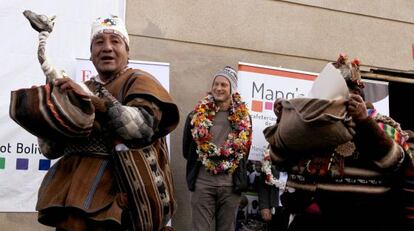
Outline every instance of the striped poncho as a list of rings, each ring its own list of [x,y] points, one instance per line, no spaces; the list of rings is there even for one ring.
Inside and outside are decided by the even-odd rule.
[[[168,149],[165,140],[165,136],[177,127],[179,118],[178,109],[164,88],[147,73],[137,70],[130,69],[109,83],[104,86],[123,105],[131,107],[142,107],[151,112],[155,123],[154,135],[143,143],[141,139],[133,140],[123,140],[119,137],[104,137],[105,125],[97,122],[108,121],[106,113],[96,113],[96,123],[90,136],[86,140],[75,142],[57,141],[62,145],[54,150],[60,150],[63,155],[47,173],[39,190],[38,200],[36,208],[39,212],[39,222],[51,226],[62,228],[66,230],[118,230],[122,227],[131,227],[133,222],[134,230],[161,230],[166,224],[176,210],[176,204],[171,171],[169,165]],[[130,147],[129,151],[113,153],[114,141],[119,139]],[[132,182],[121,181],[115,173],[120,171],[127,172],[136,179]],[[120,165],[112,155],[120,155],[128,165]],[[48,158],[58,158],[60,153],[42,153]],[[136,201],[132,194],[139,195],[140,200]],[[130,188],[135,190],[134,194],[130,192]]]

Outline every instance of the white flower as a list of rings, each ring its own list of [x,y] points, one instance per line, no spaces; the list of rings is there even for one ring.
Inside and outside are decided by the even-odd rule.
[[[283,190],[284,191],[286,187],[286,182],[281,181],[274,176],[271,170],[271,164],[270,151],[267,147],[264,152],[264,156],[262,162],[262,169],[261,167],[262,172],[264,172],[266,176],[265,179],[265,183],[269,185],[273,185],[281,190]]]

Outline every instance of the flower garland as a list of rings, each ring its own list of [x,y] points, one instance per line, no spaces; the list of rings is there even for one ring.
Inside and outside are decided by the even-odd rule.
[[[276,177],[272,174],[271,167],[271,162],[270,151],[268,147],[264,152],[264,156],[262,162],[262,167],[261,169],[263,173],[265,173],[266,178],[265,179],[265,183],[269,185],[273,185],[281,190],[285,190],[286,186],[286,182],[280,180],[275,178]]]
[[[209,94],[205,97],[196,105],[191,123],[193,127],[191,130],[193,138],[197,145],[197,154],[199,155],[199,159],[206,168],[209,173],[214,174],[231,174],[238,166],[240,160],[247,154],[251,141],[251,123],[249,113],[245,103],[241,101],[241,97],[239,93],[232,94],[232,102],[228,119],[231,126],[231,130],[225,142],[218,148],[212,141],[212,134],[210,133],[210,129],[213,125],[215,115],[218,110],[215,104],[213,96]]]

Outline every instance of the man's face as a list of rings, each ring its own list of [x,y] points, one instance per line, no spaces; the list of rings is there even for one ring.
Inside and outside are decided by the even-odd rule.
[[[231,99],[231,88],[230,83],[228,79],[222,76],[217,76],[214,81],[212,87],[212,94],[216,102],[223,102],[230,101]]]
[[[125,43],[121,37],[113,33],[101,33],[94,38],[91,45],[91,58],[93,63],[99,74],[104,75],[112,75],[120,71],[127,65],[129,52]]]

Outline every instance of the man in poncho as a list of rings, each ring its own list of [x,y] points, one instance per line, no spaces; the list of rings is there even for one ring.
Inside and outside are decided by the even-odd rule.
[[[46,157],[52,159],[62,157],[48,171],[39,190],[38,200],[36,208],[39,213],[38,221],[43,224],[55,227],[59,230],[89,231],[94,230],[161,230],[175,212],[176,206],[165,136],[175,129],[179,120],[178,109],[167,92],[154,77],[144,71],[128,68],[129,36],[121,19],[115,16],[98,18],[92,25],[91,36],[91,59],[99,75],[85,83],[93,94],[91,98],[95,109],[95,122],[91,133],[86,139],[49,140],[39,139],[40,148]],[[69,78],[57,79],[54,85],[62,90],[72,90],[80,95],[89,95],[83,89]],[[136,180],[135,182],[126,181],[123,175],[128,175]]]
[[[293,147],[279,145],[280,140],[277,131],[287,118],[282,104],[275,104],[275,112],[278,117],[277,125],[264,129],[265,136],[270,146],[269,151],[272,162],[279,170],[288,172],[288,178],[286,184],[289,192],[283,194],[282,199],[285,207],[295,214],[295,218],[291,224],[289,230],[395,230],[399,214],[398,209],[393,202],[395,178],[406,154],[404,149],[406,136],[397,123],[388,117],[380,115],[372,108],[372,104],[364,103],[363,84],[360,79],[359,66],[359,60],[349,62],[346,56],[342,55],[332,65],[339,70],[345,80],[349,90],[349,97],[345,103],[345,117],[351,119],[341,126],[345,127],[344,132],[351,131],[346,136],[352,135],[350,140],[336,145],[332,142],[325,147],[296,151],[301,148],[301,142],[309,146],[309,139],[320,139],[322,145],[325,138],[327,143],[331,137],[320,136],[315,128],[311,138],[296,141],[299,146]],[[272,176],[268,176],[268,184],[272,184]],[[320,127],[327,124],[320,122]],[[332,134],[339,131],[333,129]]]

